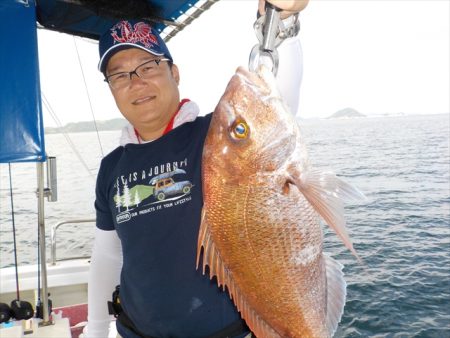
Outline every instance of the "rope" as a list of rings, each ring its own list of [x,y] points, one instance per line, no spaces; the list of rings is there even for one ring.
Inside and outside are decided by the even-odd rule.
[[[103,158],[104,154],[101,142],[97,125],[96,120],[94,113],[90,96],[87,86],[87,84],[82,64],[81,60],[77,46],[75,36],[73,36],[73,39],[78,59],[83,79],[87,96],[93,121],[95,128],[99,145],[101,152]]]
[[[14,256],[15,266],[16,284],[16,288],[17,300],[20,300],[19,287],[18,266],[17,252],[16,237],[16,230],[15,225],[14,210],[12,182],[11,163],[8,163],[9,171],[9,178],[10,192],[11,214],[12,223],[13,235],[13,240]]]

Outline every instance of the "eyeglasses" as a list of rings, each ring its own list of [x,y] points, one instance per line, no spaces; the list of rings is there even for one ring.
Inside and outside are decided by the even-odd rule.
[[[134,74],[138,77],[142,79],[149,79],[155,74],[158,69],[159,65],[161,61],[169,61],[171,59],[163,58],[161,59],[156,59],[148,61],[136,67],[134,71],[128,72],[121,72],[110,75],[105,78],[104,81],[108,82],[111,88],[116,90],[121,89],[128,87],[131,82],[132,76]]]

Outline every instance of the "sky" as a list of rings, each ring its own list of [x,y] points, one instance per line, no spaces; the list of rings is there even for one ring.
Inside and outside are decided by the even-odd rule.
[[[339,110],[350,107],[366,115],[393,114],[438,114],[450,112],[450,54],[450,0],[312,0],[300,16],[301,28],[300,35],[303,51],[303,82],[299,90],[300,102],[297,115],[304,118],[327,117]],[[181,74],[180,91],[182,97],[186,97],[198,103],[203,114],[213,111],[229,80],[238,66],[247,66],[250,51],[257,42],[253,27],[256,16],[257,0],[221,0],[168,42],[168,46]],[[39,29],[38,34],[42,93],[63,125],[70,122],[103,120],[121,117],[102,75],[97,71],[98,55],[98,45],[93,41]],[[49,126],[57,125],[44,107],[44,125]]]

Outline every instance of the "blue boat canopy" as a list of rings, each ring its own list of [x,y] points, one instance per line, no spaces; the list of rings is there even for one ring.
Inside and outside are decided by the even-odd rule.
[[[153,23],[155,28],[161,32],[166,41],[187,25],[218,0],[96,0],[36,0],[36,8],[37,20],[43,28],[98,40],[99,36],[118,19],[146,19]]]
[[[0,79],[0,163],[29,161],[38,162],[45,160],[44,132],[43,126],[38,61],[36,23],[36,14],[33,6],[26,6],[18,1],[8,0],[0,2],[0,55],[0,63],[2,67],[2,75]]]

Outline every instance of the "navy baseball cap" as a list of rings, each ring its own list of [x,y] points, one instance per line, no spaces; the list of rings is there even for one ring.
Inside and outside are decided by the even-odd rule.
[[[106,67],[110,58],[118,51],[130,48],[138,48],[157,56],[163,56],[171,61],[173,61],[172,57],[164,41],[159,35],[157,31],[148,23],[144,21],[134,20],[123,20],[116,23],[102,35],[99,41],[99,46],[100,60],[98,66],[99,71],[105,73]]]

